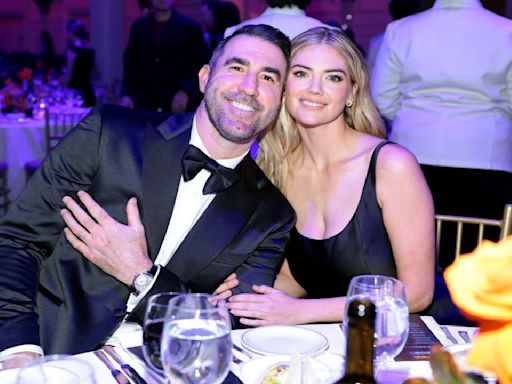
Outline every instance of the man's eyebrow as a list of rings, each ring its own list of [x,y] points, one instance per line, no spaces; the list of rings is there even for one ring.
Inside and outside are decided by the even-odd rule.
[[[249,60],[237,57],[231,57],[224,62],[224,66],[227,66],[233,64],[238,64],[243,65],[248,67],[250,66],[250,62]],[[282,77],[282,75],[279,69],[272,67],[267,66],[262,68],[263,69],[259,72],[265,72],[273,74],[276,76],[278,81],[280,81]]]
[[[224,63],[225,66],[232,64],[240,64],[245,66],[249,66],[250,62],[247,60],[242,58],[236,57],[230,57],[232,58],[228,58]]]

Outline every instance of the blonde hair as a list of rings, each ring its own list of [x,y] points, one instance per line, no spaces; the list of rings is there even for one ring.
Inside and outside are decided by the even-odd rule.
[[[369,87],[369,75],[364,57],[348,37],[339,30],[319,27],[309,30],[299,35],[292,40],[291,59],[301,49],[310,45],[325,44],[336,50],[344,58],[355,92],[352,106],[344,108],[343,116],[347,126],[358,131],[383,138],[385,137],[385,128],[384,123],[371,99]],[[287,178],[291,171],[291,155],[300,147],[301,139],[295,121],[290,115],[283,103],[278,121],[273,129],[266,133],[260,143],[260,148],[257,159],[258,164],[273,183],[282,190],[285,188]]]

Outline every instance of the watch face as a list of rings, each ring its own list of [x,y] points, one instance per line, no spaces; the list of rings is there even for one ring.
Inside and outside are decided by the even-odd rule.
[[[142,273],[142,274],[137,275],[134,281],[134,288],[139,292],[143,290],[150,284],[152,277],[152,276],[146,273]]]

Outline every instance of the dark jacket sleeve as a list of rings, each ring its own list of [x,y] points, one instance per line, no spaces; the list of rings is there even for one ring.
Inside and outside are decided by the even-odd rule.
[[[64,223],[60,215],[60,209],[63,208],[62,197],[68,194],[74,195],[78,190],[86,188],[98,165],[98,149],[101,108],[96,108],[79,123],[77,127],[65,138],[66,144],[61,143],[44,162],[42,166],[32,177],[29,183],[7,212],[0,220],[0,292],[0,350],[20,344],[33,344],[40,345],[36,297],[41,266],[51,254],[58,241],[62,241]]]

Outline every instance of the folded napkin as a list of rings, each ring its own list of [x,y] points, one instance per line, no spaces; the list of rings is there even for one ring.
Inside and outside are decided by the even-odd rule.
[[[468,317],[477,322],[480,327],[480,331],[475,340],[474,345],[468,357],[468,364],[495,372],[501,384],[512,384],[512,239],[512,235],[506,239],[498,243],[486,241],[472,253],[460,256],[453,264],[446,269],[444,276],[454,302]]]

